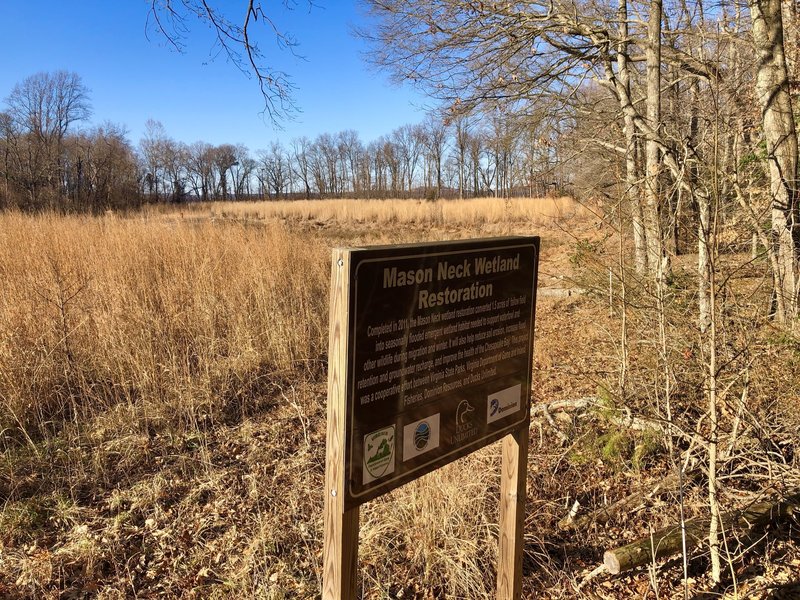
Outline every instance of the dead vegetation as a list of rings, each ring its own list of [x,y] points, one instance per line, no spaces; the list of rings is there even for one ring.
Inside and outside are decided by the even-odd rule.
[[[497,198],[488,197],[460,200],[433,201],[421,200],[367,200],[344,199],[255,202],[212,202],[187,204],[180,212],[181,218],[190,217],[205,219],[246,220],[250,221],[281,220],[285,222],[313,224],[321,228],[327,227],[338,228],[356,225],[431,225],[439,227],[476,227],[493,232],[502,232],[510,227],[542,225],[559,218],[591,215],[591,211],[567,197],[530,198]],[[175,216],[175,211],[162,206],[148,207],[148,213]]]
[[[551,408],[533,410],[529,464],[524,595],[530,598],[710,597],[703,545],[692,553],[685,579],[680,558],[663,560],[627,575],[591,575],[605,551],[680,521],[707,516],[703,487],[702,353],[684,308],[691,304],[691,265],[676,270],[663,345],[658,344],[650,297],[631,282],[625,292],[628,364],[622,374],[622,306],[613,233],[587,210],[546,208],[536,217],[535,203],[507,210],[503,200],[485,201],[459,213],[427,203],[379,203],[386,212],[366,220],[324,203],[316,215],[301,204],[210,207],[129,217],[0,216],[0,561],[0,598],[157,597],[175,598],[313,598],[319,595],[325,431],[325,378],[329,247],[517,233],[542,234],[541,286],[583,289],[582,294],[538,299],[534,402]],[[499,448],[492,446],[362,507],[360,576],[366,598],[493,598],[496,553]],[[729,386],[723,399],[722,502],[731,509],[796,486],[800,343],[759,314],[760,265],[736,272],[751,275],[730,288],[722,380]],[[726,538],[727,576],[719,597],[776,598],[798,580],[797,523],[791,515],[749,540]],[[640,498],[606,519],[579,520],[634,494]],[[687,459],[692,464],[681,486],[658,488]],[[669,365],[670,435],[664,417],[664,364]],[[579,527],[558,528],[573,508]]]

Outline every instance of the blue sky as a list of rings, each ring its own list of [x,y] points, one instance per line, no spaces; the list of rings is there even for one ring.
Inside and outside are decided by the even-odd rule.
[[[253,151],[267,147],[275,139],[287,144],[292,138],[355,129],[366,143],[404,124],[423,121],[426,99],[407,87],[396,87],[386,77],[367,66],[362,55],[367,47],[351,33],[352,27],[364,24],[363,12],[355,0],[315,0],[312,7],[304,0],[297,0],[294,10],[286,11],[278,0],[262,1],[265,10],[271,11],[278,26],[294,35],[300,45],[297,51],[304,59],[279,51],[262,27],[259,45],[272,63],[290,74],[297,88],[295,96],[301,111],[295,122],[285,122],[281,132],[260,114],[264,105],[256,81],[246,77],[221,55],[214,58],[213,40],[207,27],[192,21],[185,54],[176,53],[164,40],[146,29],[149,4],[146,0],[39,0],[4,0],[4,35],[0,37],[0,99],[5,99],[15,85],[36,72],[66,70],[77,73],[89,89],[93,111],[92,124],[109,121],[126,126],[131,142],[137,145],[149,117],[162,122],[169,136],[184,142],[243,143]],[[215,0],[214,5],[225,7],[230,16],[244,15],[245,0]]]

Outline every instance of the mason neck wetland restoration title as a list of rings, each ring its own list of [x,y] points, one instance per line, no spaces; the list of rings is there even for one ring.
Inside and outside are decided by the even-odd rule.
[[[503,257],[496,255],[492,257],[482,256],[464,260],[458,263],[452,263],[446,260],[438,262],[435,268],[431,267],[406,270],[400,270],[396,267],[383,268],[383,289],[411,286],[419,286],[434,283],[434,275],[437,282],[456,280],[468,285],[457,287],[446,286],[444,290],[438,291],[422,288],[417,291],[417,309],[423,309],[459,303],[460,302],[491,297],[493,293],[493,283],[469,282],[470,278],[517,270],[520,263],[520,254],[518,253],[513,257]]]

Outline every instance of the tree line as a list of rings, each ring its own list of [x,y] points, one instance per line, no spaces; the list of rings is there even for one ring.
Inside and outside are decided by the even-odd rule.
[[[254,153],[241,143],[215,145],[200,141],[189,144],[170,137],[161,122],[149,120],[138,146],[131,145],[122,126],[109,123],[82,128],[91,115],[89,92],[75,72],[36,73],[14,87],[0,116],[1,173],[0,206],[30,210],[52,209],[73,212],[98,212],[111,209],[140,207],[143,203],[257,199],[338,198],[423,198],[526,195],[539,196],[569,187],[570,176],[561,166],[554,137],[541,135],[516,120],[496,118],[488,122],[464,116],[449,120],[431,116],[422,123],[402,126],[372,142],[364,143],[355,130],[319,134],[314,140],[302,136],[285,145],[275,141]]]

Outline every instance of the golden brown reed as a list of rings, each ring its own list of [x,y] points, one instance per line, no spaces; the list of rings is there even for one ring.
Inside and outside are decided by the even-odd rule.
[[[85,411],[96,412],[118,402],[139,403],[155,417],[180,416],[194,419],[211,414],[212,404],[248,402],[246,391],[267,374],[297,367],[316,369],[324,353],[326,336],[327,250],[314,241],[291,234],[279,225],[248,227],[235,224],[169,223],[138,219],[3,215],[0,230],[0,274],[4,283],[0,306],[0,431],[15,432],[27,437],[40,436],[63,420],[78,420]]]
[[[517,223],[540,224],[556,218],[575,215],[588,215],[588,209],[569,197],[537,198],[514,198],[508,199],[487,197],[472,199],[427,201],[419,200],[365,200],[343,199],[307,200],[288,201],[196,203],[185,205],[180,209],[181,213],[213,218],[256,219],[272,219],[277,218],[289,220],[347,223],[398,224],[444,224],[472,226],[488,223]],[[162,206],[149,211],[159,213],[163,211]]]

